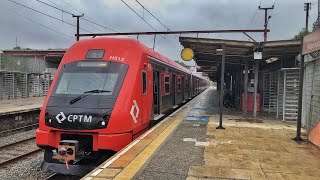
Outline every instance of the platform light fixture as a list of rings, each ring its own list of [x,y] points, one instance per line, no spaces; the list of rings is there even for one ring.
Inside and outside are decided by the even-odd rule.
[[[276,57],[272,57],[268,59],[267,58],[266,63],[268,63],[269,64],[275,62],[279,60],[280,59]]]
[[[223,51],[222,47],[221,49],[216,49],[216,53],[220,55],[221,55]]]

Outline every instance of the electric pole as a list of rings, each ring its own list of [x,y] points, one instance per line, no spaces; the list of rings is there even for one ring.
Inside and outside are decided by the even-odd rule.
[[[274,6],[266,8],[261,8],[259,5],[259,10],[264,10],[265,12],[265,17],[264,32],[264,42],[268,41],[267,40],[267,30],[268,22],[271,17],[270,15],[268,18],[268,10],[270,9],[274,9]]]
[[[308,27],[309,14],[309,10],[311,10],[311,3],[305,3],[304,5],[304,9],[306,12],[306,26],[305,30],[306,28],[306,33],[310,32],[308,30],[309,25]]]
[[[78,42],[79,40],[80,35],[79,37],[79,31],[80,27],[79,22],[80,17],[83,17],[84,15],[85,14],[79,15],[75,15],[73,14],[72,16],[77,18],[77,31],[76,38]]]

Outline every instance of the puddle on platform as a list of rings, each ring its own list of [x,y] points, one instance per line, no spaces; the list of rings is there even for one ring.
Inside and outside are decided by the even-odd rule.
[[[195,121],[208,122],[209,121],[209,117],[202,116],[200,117],[191,116],[187,116],[183,119],[189,121]]]

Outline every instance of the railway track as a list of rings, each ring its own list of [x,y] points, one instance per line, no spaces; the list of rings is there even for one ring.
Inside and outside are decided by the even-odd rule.
[[[34,137],[13,143],[6,145],[0,147],[0,167],[3,167],[18,161],[32,155],[42,152],[42,150],[35,146],[35,137]]]
[[[17,128],[4,131],[1,131],[0,133],[0,137],[4,137],[7,136],[21,132],[27,131],[30,130],[35,129],[40,125],[37,123],[35,124],[33,124],[22,127]]]

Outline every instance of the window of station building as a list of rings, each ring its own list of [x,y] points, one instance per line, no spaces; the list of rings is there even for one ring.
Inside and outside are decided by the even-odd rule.
[[[178,92],[182,91],[181,90],[181,77],[178,77]]]
[[[165,95],[171,94],[170,93],[170,76],[169,75],[165,75],[164,78],[165,91]]]
[[[147,76],[145,71],[142,71],[142,88],[143,94],[146,94],[147,90]]]

